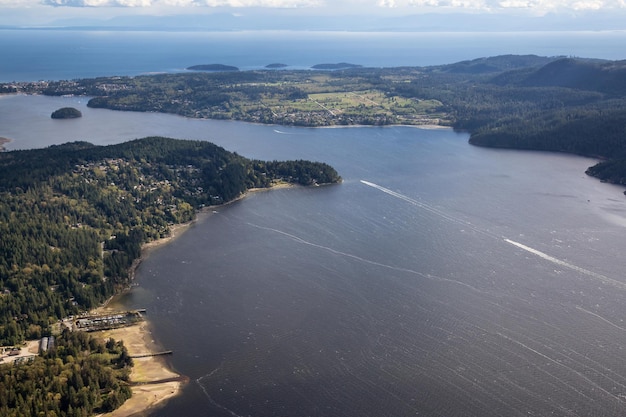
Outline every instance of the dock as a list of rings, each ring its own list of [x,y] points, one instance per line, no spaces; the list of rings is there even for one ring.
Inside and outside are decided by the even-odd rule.
[[[149,353],[133,355],[129,355],[130,358],[139,358],[150,357],[168,355],[173,354],[173,351],[169,350],[168,350],[164,351],[152,353]]]

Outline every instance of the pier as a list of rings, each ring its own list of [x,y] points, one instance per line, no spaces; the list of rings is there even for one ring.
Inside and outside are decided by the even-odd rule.
[[[132,358],[134,359],[137,358],[142,358],[147,357],[160,356],[173,354],[173,351],[169,350],[164,351],[152,353],[149,353],[133,355],[129,355],[131,359]]]

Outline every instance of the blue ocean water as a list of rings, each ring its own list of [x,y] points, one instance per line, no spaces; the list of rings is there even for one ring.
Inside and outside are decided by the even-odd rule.
[[[626,42],[626,31],[580,32],[521,32],[499,33],[484,32],[466,33],[434,32],[335,32],[279,31],[195,32],[148,32],[49,30],[0,30],[0,53],[9,59],[0,59],[0,82],[71,79],[118,75],[134,75],[157,72],[183,71],[191,65],[218,63],[236,66],[243,70],[261,68],[272,63],[284,63],[295,69],[307,68],[318,63],[348,62],[370,67],[423,66],[444,64],[481,57],[505,54],[533,54],[545,56],[576,56],[619,60],[626,58],[623,46]]]

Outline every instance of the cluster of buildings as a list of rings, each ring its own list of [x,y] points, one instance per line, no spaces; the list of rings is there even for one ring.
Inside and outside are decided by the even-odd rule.
[[[43,337],[40,341],[39,348],[39,352],[42,353],[46,352],[51,349],[55,348],[55,340],[54,336],[49,336],[51,337]]]
[[[74,329],[76,330],[89,332],[94,331],[105,330],[129,326],[143,320],[141,314],[142,310],[135,310],[133,311],[128,311],[124,313],[119,313],[108,315],[86,316],[78,318],[74,323]]]
[[[21,347],[10,346],[12,347],[0,347],[0,364],[9,363],[17,364],[22,363],[28,361],[32,361],[37,355],[33,354],[29,352],[23,352]]]

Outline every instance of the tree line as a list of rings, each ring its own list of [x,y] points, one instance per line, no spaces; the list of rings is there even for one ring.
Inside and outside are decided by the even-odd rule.
[[[84,332],[72,332],[67,329],[55,339],[54,347],[27,363],[0,365],[0,415],[7,417],[27,417],[36,416],[59,417],[86,417],[94,414],[113,411],[131,396],[131,390],[128,382],[132,361],[123,343],[110,339],[104,342]]]

